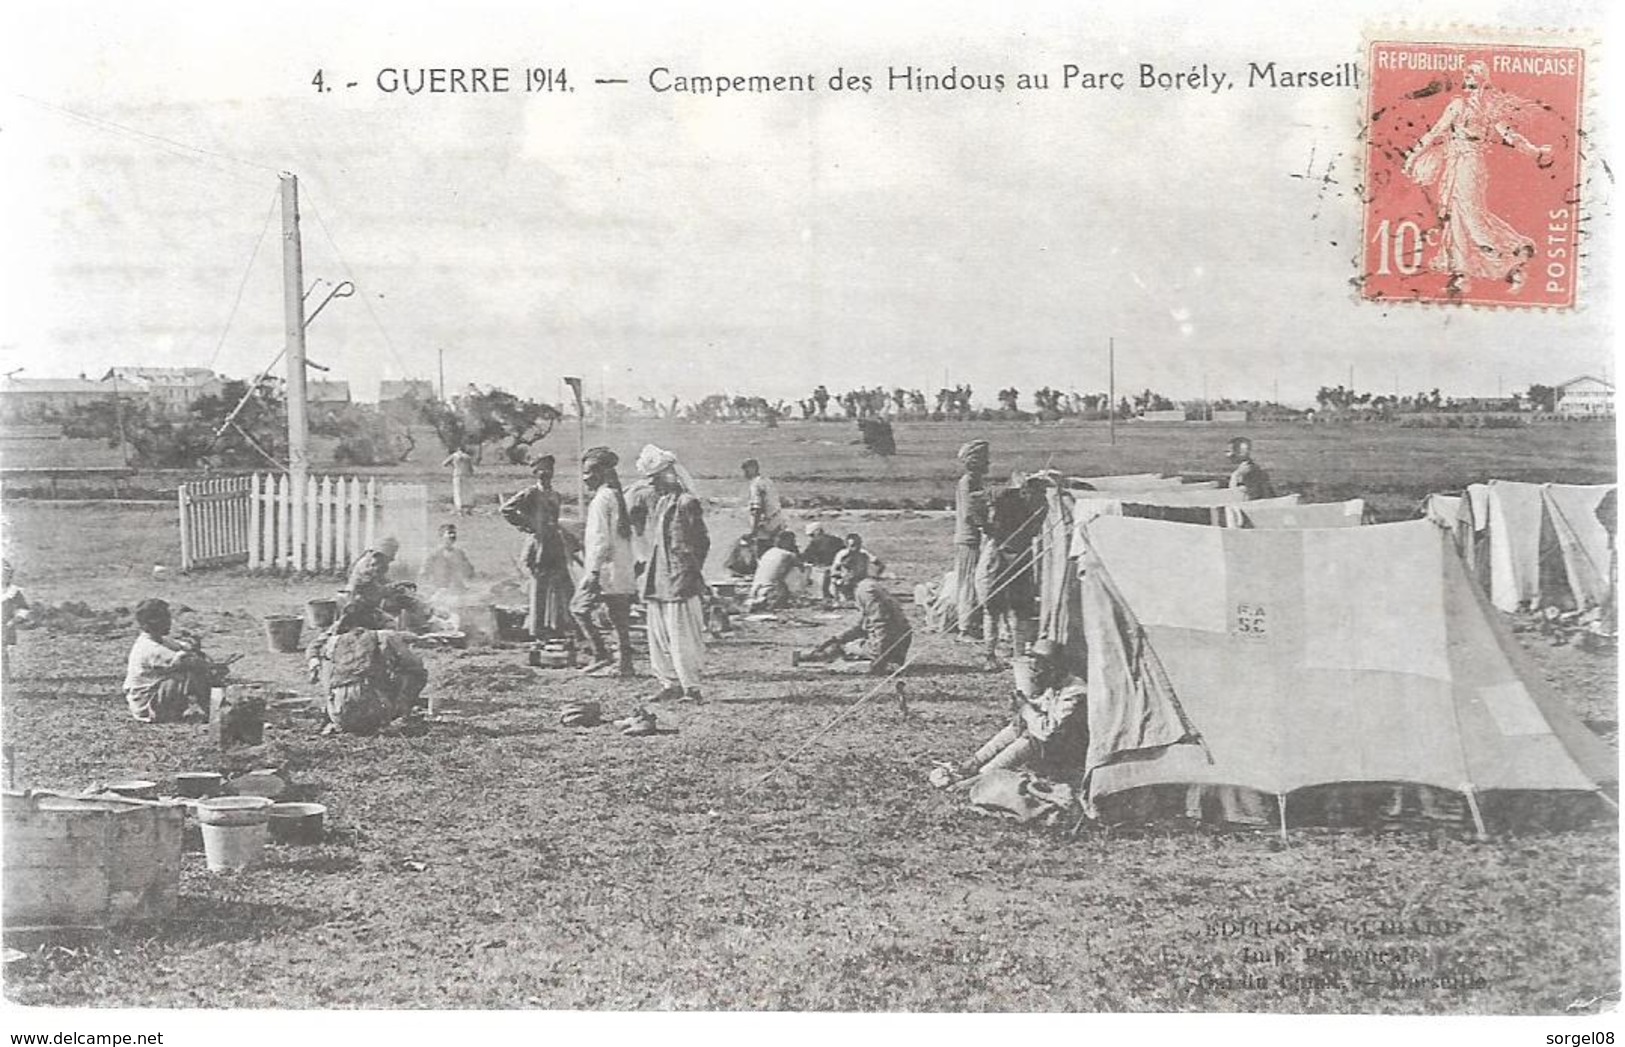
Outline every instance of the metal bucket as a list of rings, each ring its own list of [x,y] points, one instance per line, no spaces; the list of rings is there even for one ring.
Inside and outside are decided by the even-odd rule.
[[[331,626],[336,619],[338,611],[338,601],[334,599],[319,598],[307,601],[305,609],[304,625],[314,633],[324,630]]]
[[[300,651],[300,639],[304,622],[300,616],[272,615],[264,618],[264,626],[269,649],[272,653],[291,653]]]
[[[320,844],[324,835],[323,823],[326,809],[324,805],[313,803],[277,803],[268,808],[269,828],[272,839],[284,843],[300,845]]]

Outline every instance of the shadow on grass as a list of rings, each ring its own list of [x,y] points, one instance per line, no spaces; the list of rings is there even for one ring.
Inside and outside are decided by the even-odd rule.
[[[174,917],[160,925],[147,925],[145,937],[155,933],[171,944],[207,945],[254,941],[268,934],[304,930],[328,921],[332,915],[312,908],[287,904],[226,900],[199,895],[181,894]]]

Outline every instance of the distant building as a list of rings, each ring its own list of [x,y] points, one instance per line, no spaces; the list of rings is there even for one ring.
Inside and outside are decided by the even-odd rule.
[[[0,383],[0,418],[8,422],[36,422],[59,418],[84,405],[112,400],[113,391],[110,385],[80,377],[75,379],[12,377]],[[126,401],[145,398],[145,393],[139,389],[121,390],[120,394]]]
[[[1448,402],[1452,408],[1460,412],[1477,413],[1513,413],[1524,410],[1522,398],[1516,395],[1511,397],[1469,397],[1453,398]]]
[[[1555,407],[1557,415],[1585,417],[1611,416],[1615,413],[1613,385],[1595,376],[1583,375],[1555,386],[1556,400]]]
[[[306,404],[311,407],[331,407],[350,404],[352,400],[349,383],[344,381],[309,380],[306,384]]]
[[[416,379],[404,380],[384,380],[380,382],[378,401],[381,406],[406,400],[412,400],[420,403],[436,399],[434,384],[428,380]]]
[[[158,413],[172,417],[186,415],[196,401],[202,397],[220,395],[226,382],[211,369],[194,367],[163,367],[121,366],[112,368],[103,376],[104,395],[117,383],[121,396],[131,392],[143,393],[153,409]]]

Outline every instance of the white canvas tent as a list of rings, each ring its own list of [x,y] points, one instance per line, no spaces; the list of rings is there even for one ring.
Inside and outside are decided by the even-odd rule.
[[[1314,786],[1348,783],[1412,783],[1464,794],[1476,813],[1483,794],[1505,791],[1592,793],[1617,781],[1617,758],[1547,689],[1470,580],[1446,533],[1427,521],[1321,530],[1237,530],[1104,516],[1080,531],[1082,577],[1107,595],[1123,633],[1117,645],[1140,653],[1127,671],[1100,676],[1090,664],[1090,723],[1121,701],[1144,708],[1146,687],[1163,682],[1199,740],[1125,754],[1090,770],[1090,794],[1097,799],[1146,787],[1204,785],[1244,787],[1282,798]]]
[[[1504,612],[1547,607],[1584,610],[1606,604],[1614,598],[1611,559],[1612,538],[1598,511],[1615,492],[1616,485],[1533,484],[1498,480],[1469,488],[1468,495],[1479,543],[1487,543],[1487,585],[1492,604]]]

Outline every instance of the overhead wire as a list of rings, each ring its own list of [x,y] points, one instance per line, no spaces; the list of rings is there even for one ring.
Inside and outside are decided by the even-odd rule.
[[[16,97],[40,107],[97,129],[126,136],[169,147],[171,152],[178,150],[185,151],[177,155],[202,162],[202,158],[224,161],[257,170],[280,173],[276,167],[213,150],[191,145],[160,135],[130,127],[105,118],[92,116],[18,92]]]
[[[267,211],[262,227],[242,276],[224,326],[208,365],[208,369],[213,370],[235,318],[255,262],[278,205],[280,194],[280,186],[272,194],[271,203]]]
[[[361,284],[314,202],[307,195],[306,200],[308,208],[335,253],[345,277],[359,288]],[[403,378],[411,375],[368,295],[361,293],[360,297]]]

